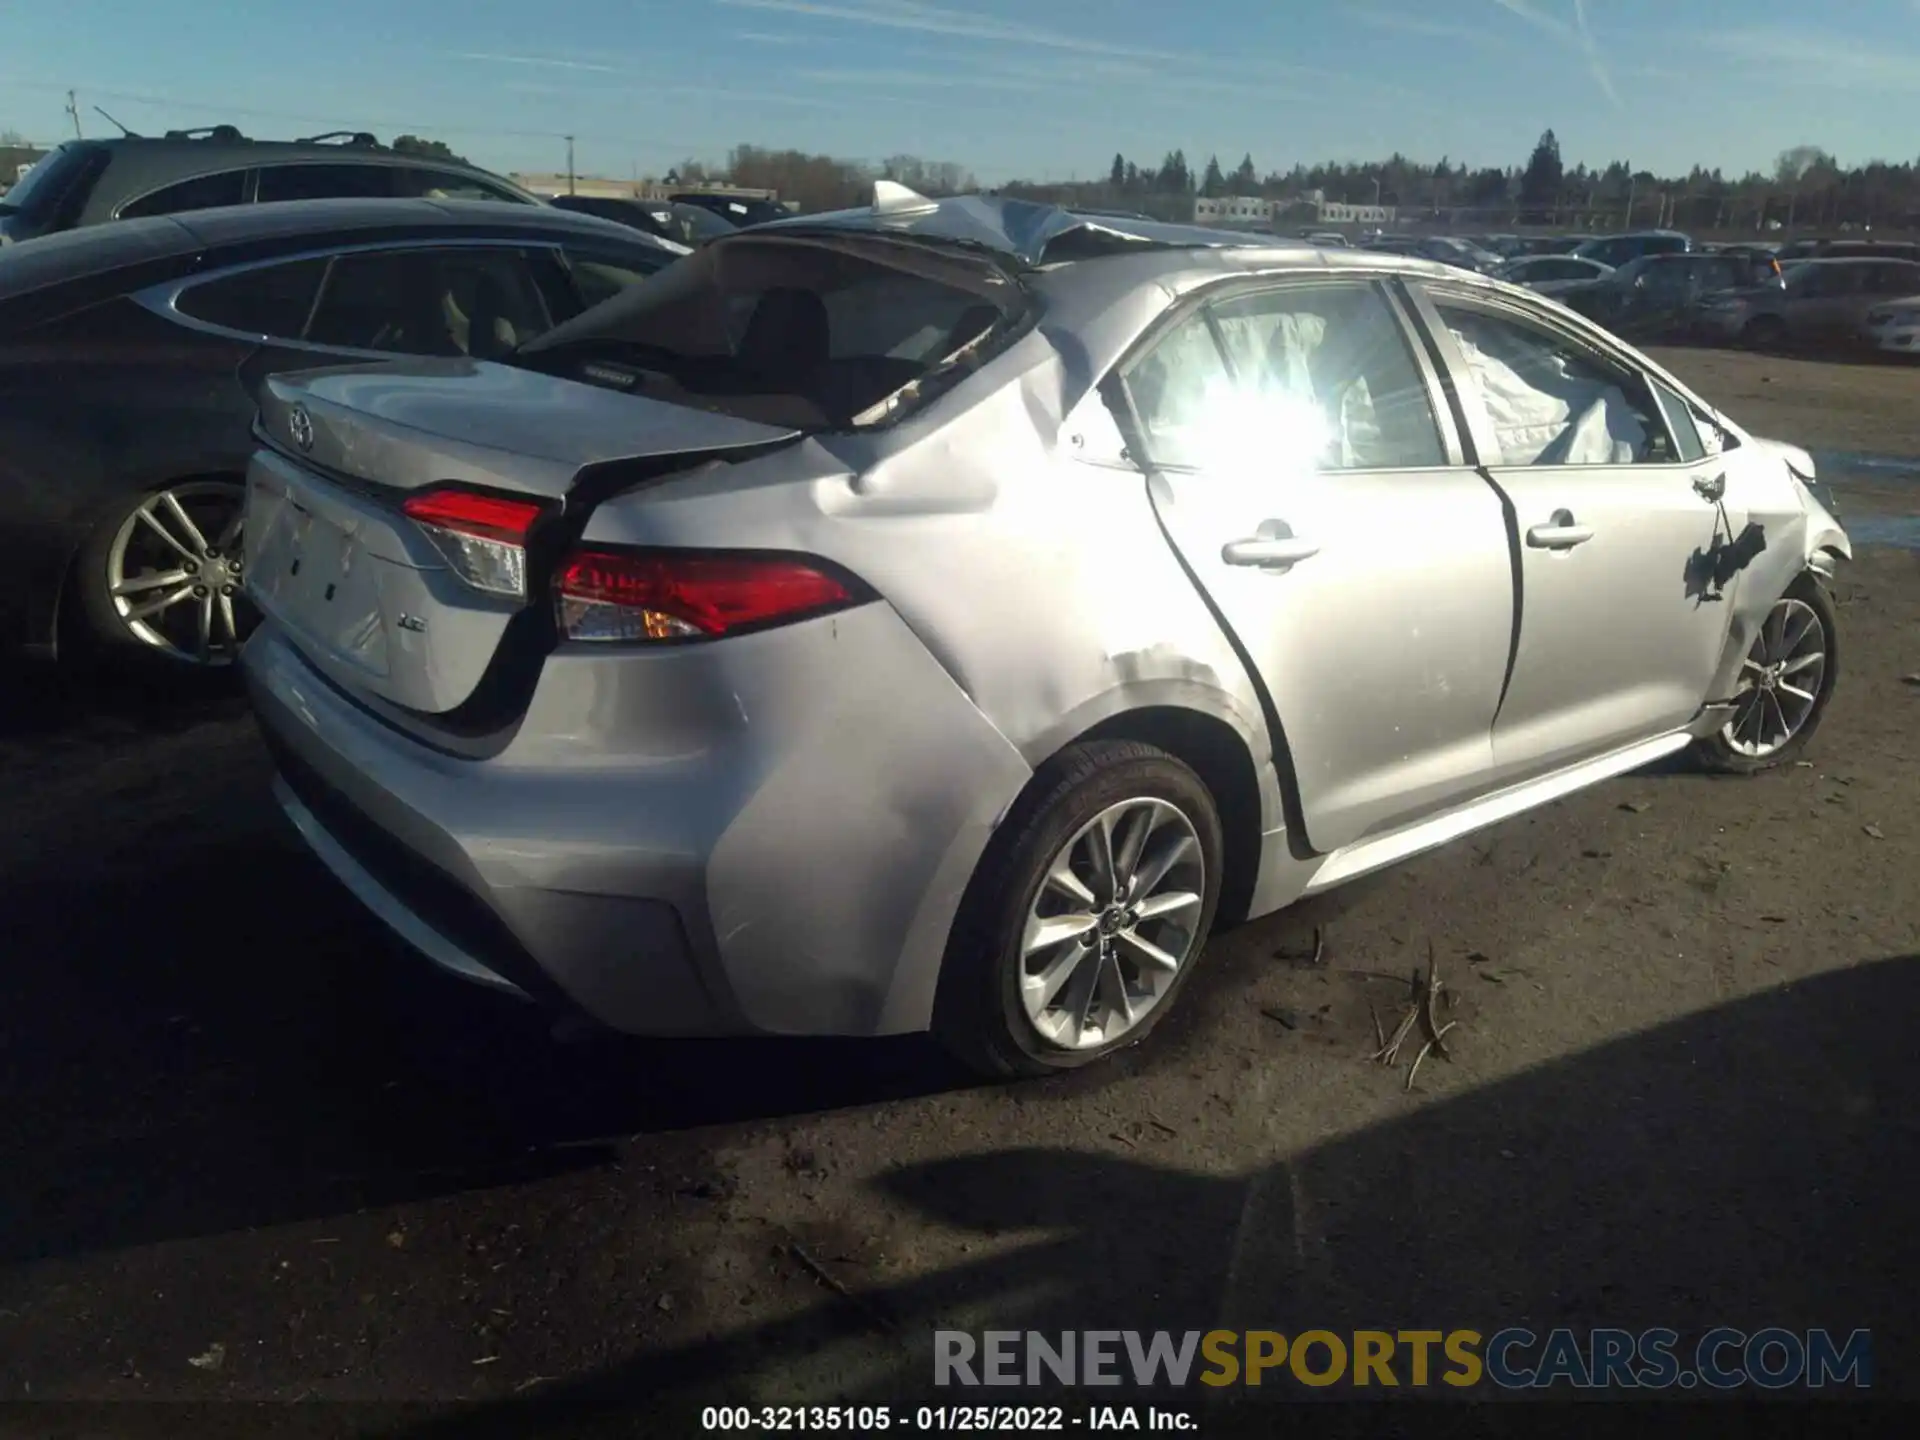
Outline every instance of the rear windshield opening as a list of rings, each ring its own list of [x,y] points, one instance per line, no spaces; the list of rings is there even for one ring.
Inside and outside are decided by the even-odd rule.
[[[1003,269],[982,259],[942,248],[860,237],[769,237],[723,239],[523,348],[517,361],[601,384],[614,383],[651,397],[807,430],[852,429],[894,417],[912,404],[928,377],[965,373],[1025,309],[1026,293]]]

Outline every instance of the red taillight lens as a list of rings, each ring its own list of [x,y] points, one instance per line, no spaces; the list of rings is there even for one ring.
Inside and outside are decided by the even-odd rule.
[[[555,588],[560,630],[568,639],[607,641],[679,640],[717,637],[769,624],[804,619],[863,599],[852,585],[803,560],[781,556],[719,555],[678,552],[614,552],[585,550],[574,553],[562,567]]]
[[[402,503],[402,512],[419,524],[462,581],[481,591],[522,599],[527,595],[525,541],[544,508],[538,503],[458,489],[446,488],[412,494]]]

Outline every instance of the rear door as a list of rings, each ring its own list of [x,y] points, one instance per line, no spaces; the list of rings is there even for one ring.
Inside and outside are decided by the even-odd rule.
[[[1619,353],[1590,342],[1540,306],[1421,280],[1414,296],[1454,379],[1484,471],[1512,504],[1521,575],[1518,635],[1510,680],[1493,728],[1493,755],[1503,780],[1526,778],[1672,731],[1691,720],[1705,700],[1727,641],[1737,569],[1716,578],[1716,563],[1730,567],[1746,517],[1711,498],[1724,483],[1725,461],[1707,455],[1687,402]]]
[[[1494,488],[1465,464],[1435,373],[1411,339],[1397,298],[1384,282],[1343,276],[1237,291],[1173,311],[1150,346],[1123,369],[1135,450],[1165,531],[1270,698],[1293,761],[1309,844],[1324,853],[1457,801],[1486,783],[1491,764],[1491,729],[1509,653],[1514,614],[1513,575],[1502,508]]]

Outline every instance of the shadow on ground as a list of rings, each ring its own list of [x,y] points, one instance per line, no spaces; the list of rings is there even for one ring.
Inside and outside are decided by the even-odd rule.
[[[1636,1035],[1343,1139],[1251,1176],[1214,1179],[1066,1149],[985,1154],[890,1172],[876,1182],[935,1221],[1011,1243],[989,1258],[856,1299],[826,1294],[809,1313],[691,1347],[651,1354],[574,1385],[543,1390],[542,1434],[595,1429],[610,1411],[694,1420],[698,1404],[813,1400],[929,1402],[934,1328],[1079,1329],[1352,1328],[1671,1327],[1692,1336],[1712,1327],[1873,1330],[1876,1398],[1911,1397],[1917,1308],[1911,1285],[1920,1253],[1911,1217],[1919,1123],[1906,1099],[1912,1048],[1904,1023],[1920,1003],[1920,957],[1908,956],[1821,976]],[[499,1423],[532,1418],[525,1406],[505,1403],[411,1427],[413,1438],[500,1433]],[[1032,1401],[1036,1392],[973,1392],[948,1400]],[[1309,1394],[1286,1381],[1263,1392],[1274,1398]]]
[[[228,836],[217,843],[177,837],[171,820],[120,840],[108,866],[69,876],[60,862],[0,882],[0,913],[8,917],[0,1029],[0,1264],[310,1219],[611,1164],[615,1141],[636,1135],[862,1104],[954,1086],[962,1079],[929,1042],[635,1042],[609,1038],[559,1045],[540,1012],[443,977],[397,946],[308,858],[283,841],[264,795],[263,761],[249,744],[206,796]]]

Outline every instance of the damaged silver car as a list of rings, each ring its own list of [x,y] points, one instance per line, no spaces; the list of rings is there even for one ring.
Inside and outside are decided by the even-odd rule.
[[[931,1030],[990,1074],[1080,1067],[1143,1036],[1166,1016],[1210,934],[1678,751],[1732,772],[1778,766],[1809,742],[1835,685],[1835,615],[1822,581],[1850,551],[1802,452],[1750,436],[1646,358],[1551,301],[1453,267],[984,198],[932,201],[883,185],[872,207],[730,235],[520,350],[513,364],[404,361],[278,377],[265,395],[245,525],[248,585],[265,620],[243,657],[287,812],[319,858],[395,931],[448,970],[633,1034],[887,1034]]]

